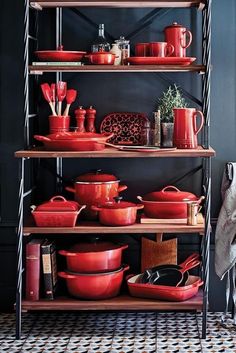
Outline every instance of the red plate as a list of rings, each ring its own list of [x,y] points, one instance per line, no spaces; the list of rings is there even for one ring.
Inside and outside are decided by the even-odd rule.
[[[131,57],[126,59],[128,63],[132,64],[133,65],[189,65],[195,61],[197,59],[194,57]]]
[[[39,58],[38,59],[42,61],[69,62],[69,61],[74,62],[80,61],[86,53],[87,52],[81,51],[71,51],[57,50],[51,51],[47,50],[49,51],[35,51],[35,55]]]

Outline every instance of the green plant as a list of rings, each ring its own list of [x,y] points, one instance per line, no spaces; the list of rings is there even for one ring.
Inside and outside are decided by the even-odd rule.
[[[173,108],[184,108],[188,106],[188,105],[181,93],[176,84],[172,85],[174,86],[169,86],[167,90],[163,93],[162,97],[158,99],[158,108],[160,111],[161,122],[166,122],[170,123],[173,122]]]

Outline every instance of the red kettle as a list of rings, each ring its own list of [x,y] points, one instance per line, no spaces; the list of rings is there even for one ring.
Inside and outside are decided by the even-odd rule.
[[[198,146],[197,135],[201,130],[203,126],[204,122],[204,117],[202,112],[197,110],[194,108],[174,108],[174,123],[173,142],[174,146],[180,149],[196,149]],[[197,117],[199,114],[201,119],[199,127],[197,127]]]
[[[176,57],[186,57],[186,48],[187,48],[191,45],[192,41],[192,33],[183,26],[179,24],[175,21],[173,24],[169,26],[164,29],[165,37],[165,41],[170,44],[174,45],[174,50],[171,56]],[[187,35],[188,37],[188,42],[187,39]]]

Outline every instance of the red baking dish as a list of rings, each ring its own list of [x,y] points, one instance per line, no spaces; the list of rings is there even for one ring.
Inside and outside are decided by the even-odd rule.
[[[79,298],[93,300],[113,298],[119,294],[121,286],[123,279],[124,272],[128,270],[130,266],[125,266],[117,270],[109,272],[101,273],[85,274],[69,272],[59,272],[58,275],[60,277],[66,279],[67,288],[69,293],[73,296]]]
[[[34,52],[40,61],[65,62],[75,62],[79,61],[83,58],[86,53],[85,51],[65,51],[63,50],[63,46],[59,46],[57,50],[52,50],[36,51]]]
[[[136,275],[130,275],[126,277],[128,287],[130,295],[136,297],[158,299],[156,300],[175,301],[179,302],[187,300],[193,297],[198,293],[199,287],[203,285],[203,282],[200,277],[196,276],[189,276],[188,280],[185,286],[180,287],[176,287],[159,285],[145,284],[139,283],[140,274]]]
[[[119,245],[109,242],[96,242],[94,243],[82,243],[74,245],[68,250],[59,250],[59,254],[66,257],[67,266],[67,270],[79,273],[93,273],[106,272],[116,270],[121,267],[122,259],[122,253],[124,249],[128,248],[128,245]]]
[[[39,227],[74,227],[76,223],[77,218],[80,213],[86,206],[80,206],[77,202],[73,201],[68,201],[62,196],[55,196],[48,201],[36,207],[32,206],[33,209],[32,214],[36,224]]]

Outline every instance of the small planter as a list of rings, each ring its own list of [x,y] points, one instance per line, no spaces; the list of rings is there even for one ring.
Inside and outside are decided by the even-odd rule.
[[[50,115],[49,118],[49,128],[50,134],[54,133],[63,132],[67,132],[69,131],[70,121],[70,116],[56,116]]]
[[[173,147],[173,135],[174,123],[161,123],[161,143],[162,147]]]

